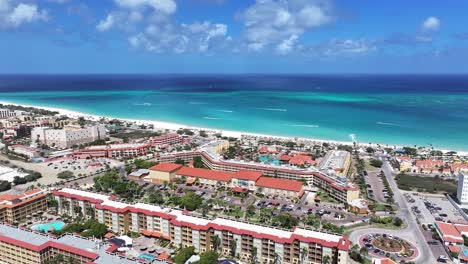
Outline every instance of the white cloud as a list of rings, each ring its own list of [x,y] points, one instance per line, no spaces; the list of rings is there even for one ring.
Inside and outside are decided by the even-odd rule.
[[[245,25],[245,38],[248,49],[256,51],[275,45],[277,50],[284,49],[290,51],[293,47],[290,42],[295,41],[306,32],[314,28],[330,23],[333,19],[330,5],[327,0],[257,0],[256,3],[247,8],[240,16]]]
[[[293,35],[288,39],[282,41],[277,47],[277,52],[281,54],[286,54],[292,51],[297,42],[298,38],[298,36],[297,35]]]
[[[145,7],[149,7],[153,8],[155,11],[159,11],[162,12],[166,14],[171,14],[175,12],[177,7],[175,1],[171,0],[114,0],[117,5],[124,8],[135,9],[140,9]]]
[[[44,10],[39,10],[37,6],[34,4],[26,4],[20,3],[12,10],[11,11],[7,18],[7,22],[11,24],[13,27],[17,27],[23,24],[24,23],[28,23],[36,21],[46,21],[48,17],[47,16],[47,12]]]
[[[440,27],[440,20],[436,17],[432,16],[427,18],[426,18],[423,22],[421,26],[422,30],[427,32],[428,31],[438,31]]]
[[[306,54],[316,57],[323,58],[348,57],[363,55],[376,51],[377,47],[375,41],[364,39],[359,39],[355,40],[351,39],[332,39],[328,41],[314,46],[308,47],[305,51]]]
[[[109,14],[105,19],[100,21],[98,25],[96,26],[97,30],[102,31],[106,31],[110,29],[114,24],[115,23],[115,19],[113,15],[111,14]]]

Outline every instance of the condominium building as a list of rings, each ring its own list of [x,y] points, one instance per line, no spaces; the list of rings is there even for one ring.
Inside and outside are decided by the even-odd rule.
[[[200,157],[205,166],[213,170],[235,172],[243,170],[262,172],[266,176],[274,177],[293,180],[305,180],[308,184],[319,187],[336,200],[343,203],[349,203],[354,200],[359,198],[359,188],[347,179],[343,177],[337,177],[334,175],[323,172],[312,166],[307,168],[303,168],[287,165],[274,165],[251,162],[236,161],[230,160],[224,160],[217,155],[215,149],[220,146],[216,142],[207,146],[202,146],[196,151],[179,152],[160,155],[155,158],[161,162],[175,162],[178,158],[187,162],[191,161],[195,157]]]
[[[34,158],[40,157],[41,153],[41,152],[39,149],[27,146],[21,145],[13,145],[8,148],[13,152],[19,154],[24,155],[31,159]]]
[[[317,231],[296,227],[291,230],[287,230],[218,217],[210,219],[194,216],[185,211],[171,209],[143,203],[129,204],[116,201],[105,195],[68,188],[64,188],[53,193],[58,202],[60,212],[73,215],[77,212],[76,207],[81,208],[83,215],[90,217],[85,212],[92,212],[98,221],[105,224],[115,233],[137,232],[145,235],[169,240],[176,246],[185,247],[192,246],[200,253],[215,249],[213,241],[219,241],[218,250],[224,255],[235,254],[244,262],[250,262],[253,258],[259,263],[270,263],[279,258],[282,263],[321,263],[325,256],[329,256],[333,263],[347,263],[348,253],[350,242],[346,236]],[[89,206],[96,210],[86,210]]]
[[[320,164],[320,170],[324,171],[330,174],[334,174],[338,176],[346,177],[348,171],[351,164],[351,155],[348,151],[340,150],[330,150],[326,155]]]
[[[153,147],[151,144],[144,143],[136,144],[112,144],[101,146],[91,146],[80,149],[73,150],[73,156],[79,158],[94,158],[98,157],[121,158],[131,158],[141,156],[148,154]]]
[[[106,138],[106,127],[103,125],[95,125],[82,128],[79,126],[72,125],[68,125],[61,129],[55,129],[51,127],[35,127],[31,132],[31,141],[34,143],[39,143],[58,148],[63,149],[68,148],[74,145],[79,145],[89,143],[98,140]]]
[[[85,264],[133,264],[137,261],[118,256],[114,251],[117,249],[114,244],[103,243],[102,241],[84,238],[69,234],[66,234],[59,237],[50,236],[15,227],[5,224],[0,224],[0,262],[11,264],[36,264],[49,263],[58,255],[63,255],[64,263]],[[159,261],[155,263],[163,264]]]
[[[458,179],[457,188],[457,197],[458,201],[462,204],[468,204],[468,173],[464,172],[461,172],[459,175]]]
[[[24,193],[19,195],[14,195],[4,194],[0,196],[0,222],[12,223],[24,221],[29,216],[40,211],[44,212],[48,208],[47,201],[47,192],[39,189],[35,189]]]
[[[0,119],[3,119],[16,116],[21,112],[19,111],[12,111],[8,109],[0,109]]]
[[[153,137],[149,138],[148,142],[156,146],[157,145],[170,145],[180,143],[182,143],[184,140],[185,139],[181,136],[177,134],[173,133],[174,134],[168,134],[160,136]]]

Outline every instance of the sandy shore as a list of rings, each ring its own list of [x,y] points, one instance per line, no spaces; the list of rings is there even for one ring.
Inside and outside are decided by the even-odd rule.
[[[108,120],[116,119],[127,122],[134,123],[137,125],[152,125],[156,129],[167,129],[176,131],[181,128],[185,128],[197,130],[203,130],[209,132],[221,133],[223,136],[239,138],[242,136],[248,136],[269,138],[287,140],[295,140],[321,142],[336,144],[353,145],[353,141],[340,141],[309,138],[279,136],[264,134],[236,131],[190,126],[182,124],[168,122],[134,119],[129,119],[117,117],[95,115],[61,108],[50,107],[34,105],[20,104],[12,102],[0,101],[0,104],[7,105],[13,105],[26,107],[30,107],[52,111],[56,111],[61,115],[65,115],[71,118],[78,118],[82,117],[89,120],[98,121],[103,119]],[[383,143],[358,143],[362,146],[386,146],[387,144]],[[468,155],[468,151],[456,151],[460,155]],[[387,145],[391,147],[401,148],[403,146],[392,144]],[[445,152],[452,151],[448,149],[437,149]]]

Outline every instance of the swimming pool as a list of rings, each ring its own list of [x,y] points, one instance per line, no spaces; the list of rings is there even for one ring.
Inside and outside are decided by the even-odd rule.
[[[43,232],[47,232],[52,230],[52,227],[54,231],[58,231],[62,229],[64,227],[65,223],[61,221],[55,221],[57,222],[53,222],[45,224],[40,224],[32,226],[32,229],[35,230]]]
[[[139,255],[138,258],[139,258],[152,261],[153,260],[155,259],[155,256],[147,253],[143,253]]]
[[[270,160],[268,156],[261,156],[260,158],[259,156],[259,161],[262,162],[267,162],[273,165],[280,165],[280,161],[276,159],[272,159]]]

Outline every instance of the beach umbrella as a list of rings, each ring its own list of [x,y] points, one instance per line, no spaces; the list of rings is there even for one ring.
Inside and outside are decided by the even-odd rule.
[[[55,231],[54,227],[50,226],[49,226],[47,230],[48,232],[52,232]]]

